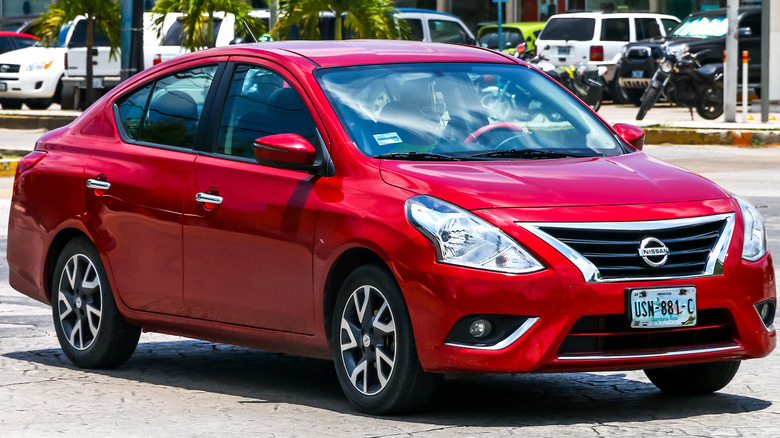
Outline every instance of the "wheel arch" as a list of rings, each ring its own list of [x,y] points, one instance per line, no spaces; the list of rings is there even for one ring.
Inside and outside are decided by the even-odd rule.
[[[323,321],[326,338],[330,344],[332,339],[331,326],[334,307],[340,290],[346,279],[353,271],[362,266],[370,264],[378,264],[384,266],[391,272],[388,265],[379,254],[366,247],[354,247],[341,254],[332,266],[330,270],[326,284],[322,302]]]
[[[51,242],[46,256],[44,270],[44,285],[45,292],[50,304],[52,303],[52,292],[51,287],[53,280],[54,271],[59,257],[65,246],[72,240],[77,237],[82,236],[91,241],[88,235],[76,228],[66,228],[59,231]]]

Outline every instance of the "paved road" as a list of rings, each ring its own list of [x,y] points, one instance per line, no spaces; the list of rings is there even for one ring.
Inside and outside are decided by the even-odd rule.
[[[74,368],[61,353],[52,327],[50,309],[11,290],[7,283],[8,269],[3,256],[0,265],[0,436],[66,436],[172,436],[395,437],[404,436],[437,438],[454,436],[489,437],[605,436],[609,437],[714,436],[780,436],[780,364],[775,353],[767,358],[745,362],[733,382],[719,394],[676,399],[660,394],[639,371],[501,376],[474,376],[446,382],[433,408],[422,414],[397,418],[378,418],[357,413],[343,398],[330,362],[289,356],[157,334],[143,334],[140,346],[129,362],[119,369],[94,372]],[[708,176],[726,188],[761,205],[768,227],[772,250],[780,255],[780,148],[751,150],[720,147],[648,147],[647,152]],[[10,178],[0,179],[0,223],[7,223]],[[6,228],[0,226],[0,251],[5,252]]]

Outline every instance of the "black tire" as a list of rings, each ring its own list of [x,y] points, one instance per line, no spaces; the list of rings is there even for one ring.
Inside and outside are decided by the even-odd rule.
[[[90,241],[84,237],[76,237],[65,246],[58,259],[52,281],[52,311],[55,328],[60,345],[67,356],[75,365],[85,368],[110,368],[120,365],[128,360],[137,346],[141,329],[126,322],[118,310],[114,297],[99,255]]]
[[[703,118],[709,120],[716,119],[722,115],[723,111],[723,92],[722,87],[717,84],[712,84],[703,88],[698,92],[699,98],[696,104],[696,112]]]
[[[18,99],[0,99],[0,105],[4,109],[17,109],[15,110],[21,109],[23,101]]]
[[[32,100],[25,101],[25,103],[30,109],[35,110],[46,110],[52,103],[52,99],[36,99]]]
[[[600,94],[595,98],[595,102],[594,103],[590,105],[591,109],[595,112],[597,112],[600,108],[603,102],[603,98],[602,93],[598,93]]]
[[[732,380],[739,368],[740,361],[726,361],[664,367],[644,369],[645,374],[656,387],[665,393],[677,395],[691,395],[712,393],[723,388]]]
[[[359,410],[371,414],[395,414],[416,410],[431,400],[439,378],[423,370],[418,359],[409,315],[400,289],[393,276],[384,266],[366,265],[355,270],[346,280],[341,289],[334,309],[331,342],[337,376],[341,386],[347,397]]]
[[[651,107],[652,108],[657,101],[660,95],[661,90],[660,87],[656,87],[650,86],[645,92],[642,97],[642,100],[635,120],[642,120],[645,116]]]

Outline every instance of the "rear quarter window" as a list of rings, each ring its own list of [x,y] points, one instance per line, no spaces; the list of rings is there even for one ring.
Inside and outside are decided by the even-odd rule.
[[[612,18],[602,20],[601,39],[603,41],[616,41],[627,42],[630,40],[629,23],[628,18]]]
[[[584,41],[589,41],[593,39],[595,26],[595,18],[551,18],[547,23],[539,36],[541,40],[561,40]]]

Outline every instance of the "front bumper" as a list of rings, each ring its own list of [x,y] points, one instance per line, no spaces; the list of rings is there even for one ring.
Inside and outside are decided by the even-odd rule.
[[[479,372],[510,373],[636,369],[656,366],[765,357],[774,349],[777,340],[774,328],[765,326],[754,305],[775,297],[775,280],[771,257],[767,255],[754,263],[741,260],[741,229],[738,225],[731,242],[722,275],[656,281],[652,280],[594,283],[586,282],[581,272],[564,256],[534,237],[519,230],[515,237],[549,267],[545,271],[524,275],[506,275],[432,263],[432,251],[419,251],[415,261],[398,272],[413,322],[419,358],[424,369],[433,372]],[[629,324],[627,288],[695,286],[697,291],[697,306],[700,318],[696,326],[670,329],[632,329]],[[520,323],[525,323],[520,337],[496,348],[472,347],[446,341],[460,320],[476,315],[521,316]]]
[[[4,73],[0,74],[0,99],[47,99],[52,98],[55,94],[58,82],[63,73],[60,72],[45,70],[14,73]]]

